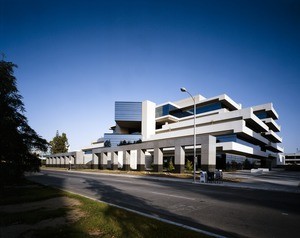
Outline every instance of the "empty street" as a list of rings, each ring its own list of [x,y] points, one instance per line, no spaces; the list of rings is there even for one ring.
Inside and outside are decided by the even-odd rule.
[[[231,237],[277,237],[296,236],[300,231],[298,223],[300,219],[300,194],[296,193],[290,193],[220,186],[193,184],[186,181],[180,182],[176,180],[170,181],[162,179],[158,179],[119,175],[101,174],[94,174],[59,171],[42,171],[41,175],[35,175],[28,177],[32,180],[47,185],[56,187],[106,202],[175,222],[224,236]]]

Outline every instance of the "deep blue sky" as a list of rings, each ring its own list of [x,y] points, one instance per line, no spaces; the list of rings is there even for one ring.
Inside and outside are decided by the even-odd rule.
[[[6,60],[14,62],[19,66],[15,72],[20,92],[23,96],[30,125],[42,136],[48,140],[52,139],[57,130],[67,133],[72,150],[79,149],[100,137],[114,124],[114,102],[118,100],[140,101],[150,100],[159,104],[168,101],[175,101],[188,96],[180,92],[179,88],[184,86],[193,94],[201,94],[206,97],[211,97],[225,93],[245,107],[272,102],[280,117],[278,122],[282,127],[283,146],[286,152],[295,152],[296,148],[300,148],[299,110],[300,68],[300,1],[281,0],[283,1],[226,0],[138,1],[100,1],[84,0],[80,1],[48,0],[0,0],[0,52],[6,53]]]

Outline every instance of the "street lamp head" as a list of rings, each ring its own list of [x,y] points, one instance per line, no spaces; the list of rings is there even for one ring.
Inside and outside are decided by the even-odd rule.
[[[186,88],[182,87],[181,89],[180,87],[181,92],[187,92]]]

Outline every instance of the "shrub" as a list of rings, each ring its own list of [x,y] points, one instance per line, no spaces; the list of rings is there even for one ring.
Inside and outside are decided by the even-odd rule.
[[[193,163],[189,160],[187,160],[186,163],[186,170],[190,172],[191,171],[193,170]]]
[[[172,161],[171,159],[168,165],[168,171],[171,172],[175,170],[175,168]]]

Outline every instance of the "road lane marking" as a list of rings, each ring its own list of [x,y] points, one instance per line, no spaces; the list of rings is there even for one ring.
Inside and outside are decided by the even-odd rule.
[[[104,203],[111,206],[115,207],[131,212],[150,218],[163,222],[174,225],[180,227],[190,230],[207,235],[212,237],[219,238],[227,238],[227,237],[222,235],[211,232],[197,228],[187,225],[186,225],[176,222],[164,218],[158,217],[160,216],[156,214],[152,215],[147,213],[142,212],[132,209],[122,206],[104,201],[100,200],[102,199],[97,199],[83,194],[66,189],[58,187],[55,187],[63,191],[69,192],[70,193],[79,195],[87,198],[97,202]]]
[[[167,196],[179,198],[190,200],[195,200],[195,198],[192,198],[181,196],[168,194],[156,192],[150,192],[154,194]]]

